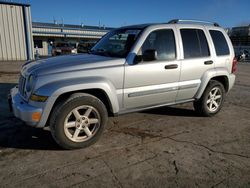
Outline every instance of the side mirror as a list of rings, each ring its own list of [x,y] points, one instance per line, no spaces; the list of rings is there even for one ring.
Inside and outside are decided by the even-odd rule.
[[[153,49],[147,49],[149,50],[145,50],[142,56],[143,61],[153,61],[157,59],[157,51]]]

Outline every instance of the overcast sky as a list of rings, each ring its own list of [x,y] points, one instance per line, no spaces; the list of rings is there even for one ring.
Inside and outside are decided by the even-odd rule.
[[[60,23],[63,19],[65,23],[72,24],[99,25],[99,21],[102,25],[116,27],[133,24],[155,22],[165,22],[175,18],[196,19],[200,19],[218,22],[218,23],[224,27],[230,27],[248,23],[250,23],[250,0],[174,0],[170,1],[166,0],[125,0],[121,1],[117,0],[70,0],[35,0],[25,1],[25,0],[21,2],[29,2],[31,6],[33,21],[48,22],[53,22],[54,18]]]

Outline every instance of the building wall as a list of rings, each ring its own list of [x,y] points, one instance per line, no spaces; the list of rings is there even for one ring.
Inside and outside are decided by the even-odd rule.
[[[246,51],[250,52],[250,26],[243,26],[239,27],[233,27],[231,30],[230,34],[230,38],[234,47],[235,52],[236,56],[237,56],[243,53],[242,52]]]
[[[41,47],[37,47],[37,49],[35,45],[34,48],[34,53],[37,54],[38,52],[39,56],[48,56],[49,55],[48,48],[48,42],[47,41],[43,41],[42,39],[39,40],[42,40],[42,48]]]
[[[88,41],[94,40],[93,41],[99,40],[95,38],[75,38],[75,36],[70,38],[71,37],[57,37],[51,36],[53,37],[43,36],[33,36],[34,41],[40,41],[41,43],[41,45],[36,45],[34,42],[34,48],[33,50],[36,57],[37,51],[39,56],[50,56],[51,54],[52,53],[48,51],[49,47],[49,42],[52,38],[53,39],[53,43],[62,42],[66,42],[77,45],[77,47],[80,42],[81,44],[84,39]]]
[[[45,28],[33,27],[33,33],[37,34],[35,35],[44,34],[58,34],[62,33],[63,37],[66,33],[66,35],[72,34],[70,35],[83,36],[85,35],[95,37],[100,37],[107,33],[107,31],[100,31],[88,30],[72,29],[68,29],[60,28],[62,29],[56,28]]]
[[[0,61],[16,61],[23,60],[32,59],[33,55],[33,49],[32,45],[33,45],[31,25],[30,7],[25,6],[0,3]],[[32,47],[28,52],[28,46]],[[25,21],[25,17],[26,19],[28,21]]]
[[[54,43],[59,42],[66,42],[77,45],[83,41],[86,40],[93,40],[97,41],[98,40],[110,30],[108,30],[103,28],[99,28],[94,26],[92,26],[96,28],[89,28],[81,27],[73,25],[60,25],[48,23],[40,23],[34,22],[33,25],[32,29],[33,35],[33,40],[35,41],[34,48],[34,54],[37,54],[37,51],[39,56],[48,56],[52,54],[48,50],[49,41],[53,41]],[[37,42],[39,40],[39,46]],[[42,40],[42,45],[41,43]],[[38,46],[37,48],[35,47]]]
[[[34,59],[34,55],[33,46],[34,48],[33,40],[32,25],[31,9],[30,6],[28,7],[24,7],[26,11],[26,18],[27,16],[26,25],[27,23],[26,28],[26,40],[27,44],[26,42],[28,49],[28,53],[29,57],[27,59],[31,60]]]

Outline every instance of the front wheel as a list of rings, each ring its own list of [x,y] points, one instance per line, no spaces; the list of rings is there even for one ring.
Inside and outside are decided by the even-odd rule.
[[[66,149],[74,149],[87,147],[93,144],[98,140],[102,133],[107,122],[108,117],[106,108],[104,104],[97,98],[91,95],[85,94],[73,94],[69,99],[62,103],[56,106],[52,113],[50,124],[51,130],[52,135],[56,142],[62,147]]]
[[[218,113],[221,109],[224,102],[225,94],[225,90],[223,85],[219,82],[215,80],[211,80],[209,83],[202,96],[200,99],[194,102],[194,107],[195,109],[200,115],[205,116],[212,116]]]

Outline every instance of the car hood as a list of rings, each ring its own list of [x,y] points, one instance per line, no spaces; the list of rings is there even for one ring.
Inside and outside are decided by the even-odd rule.
[[[53,57],[46,59],[39,60],[33,61],[28,62],[23,65],[21,72],[24,75],[34,74],[38,76],[41,75],[51,74],[64,72],[77,71],[87,69],[100,68],[112,66],[116,66],[121,65],[125,63],[125,59],[123,58],[117,58],[87,54],[79,54],[75,55],[70,55]]]

